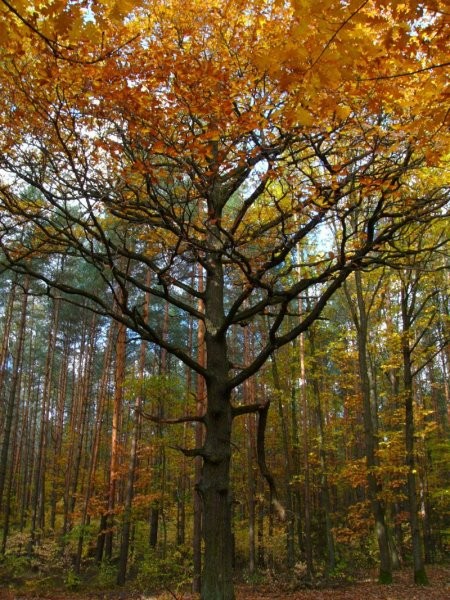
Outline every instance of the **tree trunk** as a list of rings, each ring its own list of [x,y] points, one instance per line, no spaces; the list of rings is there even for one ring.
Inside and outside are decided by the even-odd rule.
[[[208,405],[206,420],[207,428],[204,449],[204,459],[201,479],[198,487],[202,498],[204,519],[203,533],[205,546],[204,566],[202,576],[202,600],[234,600],[232,559],[233,549],[231,521],[231,512],[232,496],[230,488],[231,435],[232,415],[229,392],[216,380],[207,383]],[[212,354],[208,349],[208,358]]]
[[[380,496],[382,488],[376,477],[374,471],[378,463],[377,454],[377,440],[378,440],[376,403],[373,399],[374,393],[372,385],[370,368],[368,358],[368,328],[369,310],[364,297],[361,273],[356,271],[355,278],[357,304],[354,306],[346,288],[349,305],[357,332],[358,354],[358,364],[361,394],[363,406],[364,436],[366,460],[368,493],[375,525],[375,531],[380,555],[379,582],[385,584],[392,584],[392,570],[384,506]]]
[[[134,485],[138,460],[138,448],[141,430],[141,410],[143,401],[144,391],[143,385],[147,346],[146,342],[142,339],[140,347],[137,377],[140,383],[140,387],[135,399],[133,419],[133,429],[129,459],[129,463],[126,488],[119,560],[117,580],[118,585],[125,584],[128,559],[129,548],[132,520],[131,519],[133,496],[134,498]],[[150,299],[148,292],[145,296],[144,312],[143,315],[147,322]],[[150,285],[150,272],[148,272],[146,283]]]
[[[249,563],[249,573],[254,574],[256,567],[256,480],[254,468],[256,464],[255,433],[255,416],[249,413],[246,417],[247,474],[248,496],[248,529]],[[255,401],[255,383],[254,378],[248,380],[244,383],[243,390],[243,398],[244,404],[253,404]],[[249,362],[252,356],[250,339],[251,327],[249,326],[244,329],[244,362]]]
[[[313,553],[311,531],[311,503],[309,455],[308,426],[308,408],[306,382],[305,359],[304,338],[304,334],[299,335],[300,371],[300,375],[302,383],[300,391],[303,416],[302,423],[303,445],[304,487],[304,500],[305,554],[307,571],[306,578],[310,582],[314,576],[314,572]]]
[[[123,399],[123,389],[125,378],[126,356],[126,326],[121,323],[118,324],[115,376],[115,386],[113,402],[113,411],[111,435],[111,449],[107,515],[107,531],[105,535],[105,553],[108,560],[112,559],[112,553],[114,526],[114,513],[116,502],[116,497],[119,461],[119,445],[120,423]]]
[[[202,460],[200,456],[196,456],[194,464],[194,485],[193,546],[193,577],[192,588],[194,593],[201,593],[202,554],[201,546],[202,534],[202,501],[199,489],[202,471]],[[204,414],[206,401],[206,389],[205,380],[203,375],[197,374],[196,381],[196,413],[199,417]],[[207,366],[206,365],[205,324],[199,320],[197,334],[197,357],[198,363],[203,367]],[[195,439],[196,447],[199,448],[203,445],[203,439],[204,435],[202,423],[195,423]],[[198,284],[198,291],[204,294],[204,275],[203,268],[199,265],[197,270]],[[200,298],[197,305],[200,312],[204,313],[204,303]]]
[[[0,508],[4,514],[3,535],[0,554],[4,555],[6,551],[6,545],[9,532],[9,527],[11,511],[11,499],[12,487],[14,476],[17,471],[15,467],[13,458],[17,444],[17,425],[13,428],[13,421],[17,421],[17,409],[20,399],[21,377],[23,369],[23,349],[25,337],[25,331],[28,301],[28,288],[25,284],[21,309],[19,328],[17,334],[17,341],[13,359],[13,367],[12,378],[4,426],[4,436],[1,456],[0,467],[1,484],[0,491]],[[4,502],[3,501],[3,493],[5,483],[11,432],[14,428],[13,437],[13,447],[10,460],[9,475]]]
[[[11,289],[8,296],[8,301],[5,308],[4,321],[0,351],[0,400],[3,404],[5,400],[4,395],[6,390],[5,381],[7,373],[7,365],[10,341],[10,333],[14,315],[14,305],[16,297],[17,285],[16,279],[11,283]],[[3,410],[0,410],[0,430],[4,431],[4,418],[5,416]]]
[[[291,486],[292,474],[292,464],[291,449],[289,446],[289,436],[287,419],[284,413],[284,409],[282,400],[284,396],[288,396],[287,391],[282,384],[280,379],[276,357],[273,354],[271,359],[272,367],[272,374],[277,397],[277,406],[282,438],[282,443],[285,466],[284,473],[284,493],[287,510],[286,525],[286,541],[287,563],[288,567],[292,568],[295,563],[294,532],[294,513],[293,498]]]
[[[412,543],[414,579],[416,584],[427,585],[428,581],[425,569],[419,521],[416,485],[415,447],[414,438],[415,431],[414,424],[414,404],[412,359],[409,338],[412,322],[410,308],[408,304],[408,292],[404,286],[402,290],[401,306],[402,310],[402,345],[403,367],[403,378],[405,405],[405,440],[407,475],[407,490],[409,510],[409,515]]]
[[[22,298],[20,318],[16,346],[13,361],[13,372],[9,396],[6,407],[6,411],[3,429],[3,439],[2,448],[0,456],[0,509],[1,511],[3,500],[3,496],[6,479],[9,450],[12,426],[17,397],[19,392],[20,376],[20,369],[22,361],[23,348],[25,336],[25,330],[28,301],[28,291],[29,281],[28,277],[24,284],[24,289]]]
[[[321,472],[320,481],[320,490],[321,506],[325,528],[325,534],[327,550],[327,564],[325,573],[327,577],[335,568],[336,564],[335,544],[332,527],[331,516],[332,509],[331,504],[329,484],[327,473],[327,453],[326,449],[327,443],[325,436],[324,412],[322,406],[321,390],[319,384],[319,369],[316,367],[316,372],[312,379],[312,388],[314,393],[316,404],[316,411],[318,427],[318,441]],[[315,339],[314,328],[310,328],[309,337],[312,359],[316,359]]]
[[[231,391],[227,384],[229,366],[226,336],[221,328],[224,322],[224,275],[220,256],[212,252],[208,259],[208,264],[205,289],[205,339],[208,377],[206,382],[207,406],[205,417],[206,432],[204,445],[200,452],[203,457],[203,467],[198,489],[202,498],[204,522],[203,532],[205,547],[204,566],[202,575],[201,600],[234,600],[232,555],[233,549],[231,518],[232,495],[230,487],[231,435],[233,417],[230,399]]]
[[[94,477],[97,466],[101,437],[101,430],[107,394],[107,389],[109,378],[109,371],[112,352],[112,347],[114,327],[111,323],[108,333],[107,343],[103,360],[103,365],[98,394],[97,399],[97,412],[94,429],[94,435],[90,458],[89,469],[83,504],[80,534],[78,540],[77,554],[75,561],[75,571],[79,574],[81,563],[84,539],[84,529],[88,521],[88,512],[89,504],[94,488]]]
[[[52,484],[50,496],[50,526],[53,531],[56,525],[57,502],[59,493],[62,461],[62,448],[64,428],[65,405],[67,392],[67,377],[69,362],[69,350],[70,342],[69,337],[66,332],[64,339],[58,385],[57,404],[55,417],[53,455],[52,478]]]

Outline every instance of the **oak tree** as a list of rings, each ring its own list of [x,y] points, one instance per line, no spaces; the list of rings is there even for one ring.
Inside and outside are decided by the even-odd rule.
[[[2,171],[0,234],[3,265],[41,281],[45,292],[54,297],[61,291],[79,305],[87,299],[95,312],[107,316],[170,353],[205,380],[206,400],[204,414],[182,417],[204,426],[203,444],[181,451],[203,461],[198,489],[203,502],[205,554],[201,596],[206,600],[233,599],[230,470],[232,419],[253,411],[264,421],[267,404],[235,405],[233,391],[261,368],[274,351],[295,339],[319,317],[329,299],[353,271],[396,257],[399,237],[417,222],[440,217],[448,198],[448,174],[438,179],[432,168],[442,167],[446,146],[445,11],[440,1],[398,3],[325,1],[212,1],[207,8],[195,0],[155,2],[12,2],[1,0],[3,46],[0,52],[0,167]],[[146,317],[146,296],[169,303],[178,319],[193,319],[204,332],[206,363],[192,355],[188,344],[163,335],[157,323]],[[255,340],[253,356],[247,364],[232,363],[229,354],[230,337],[240,328],[263,317],[269,322],[267,335]],[[90,264],[108,292],[99,294],[87,280],[69,280],[49,261],[43,269],[35,258],[61,255]],[[340,224],[337,251],[326,248],[326,224],[332,220]],[[301,253],[307,239],[316,236],[324,241],[324,252]],[[308,293],[308,310],[298,311],[298,298]],[[196,282],[199,267],[204,270],[204,289]],[[414,92],[420,82],[421,96]]]

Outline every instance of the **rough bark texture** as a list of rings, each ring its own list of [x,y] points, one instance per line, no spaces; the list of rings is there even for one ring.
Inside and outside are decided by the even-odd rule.
[[[205,550],[201,592],[202,600],[234,600],[232,555],[233,549],[231,522],[232,496],[230,486],[231,435],[233,414],[230,399],[231,391],[228,385],[228,377],[229,367],[226,336],[223,330],[224,318],[224,275],[220,254],[211,253],[206,269],[205,294],[205,339],[208,377],[206,382],[207,404],[205,419],[206,430],[203,450],[203,467],[198,489],[202,499],[203,509],[203,531]]]

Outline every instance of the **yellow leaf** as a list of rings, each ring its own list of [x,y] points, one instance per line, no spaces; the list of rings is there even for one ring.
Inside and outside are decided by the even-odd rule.
[[[351,108],[347,106],[338,106],[336,109],[336,115],[339,120],[344,120],[348,117],[351,112]]]
[[[307,126],[311,126],[313,123],[313,118],[310,112],[301,106],[298,106],[295,111],[295,113],[297,120],[300,125]]]

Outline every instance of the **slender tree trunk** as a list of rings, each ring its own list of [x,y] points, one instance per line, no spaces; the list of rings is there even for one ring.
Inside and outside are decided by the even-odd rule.
[[[368,358],[368,310],[364,296],[361,273],[357,271],[355,275],[355,281],[357,302],[355,307],[345,286],[350,308],[357,331],[358,351],[358,367],[363,408],[364,434],[366,461],[368,493],[375,525],[375,531],[380,555],[379,582],[385,584],[392,584],[392,569],[387,528],[385,520],[385,508],[380,496],[382,488],[375,475],[375,469],[378,465],[377,454],[377,424],[376,403],[372,401],[373,392],[370,369]]]
[[[2,510],[4,518],[3,529],[3,535],[1,547],[1,555],[5,555],[7,539],[9,534],[9,528],[11,512],[11,498],[13,482],[14,477],[17,472],[17,465],[14,464],[14,456],[17,444],[17,425],[13,426],[14,420],[17,424],[17,418],[18,406],[20,398],[23,364],[23,350],[25,338],[25,332],[28,301],[28,289],[25,285],[23,296],[19,326],[17,334],[17,342],[14,354],[13,363],[13,370],[6,415],[4,426],[4,437],[1,456],[0,460],[1,464],[0,475],[2,476],[0,494],[0,511]],[[11,429],[14,429],[13,438],[13,446],[11,454],[12,458],[10,461],[9,476],[7,481],[5,498],[3,502],[3,494],[6,474],[8,455],[8,448],[10,444]],[[2,452],[5,447],[6,453]]]
[[[105,552],[107,560],[111,560],[112,556],[114,525],[114,511],[116,503],[116,498],[119,462],[119,444],[120,422],[123,400],[123,389],[125,378],[126,350],[126,326],[119,322],[118,327],[116,354],[115,379],[115,386],[113,402],[113,410],[111,434],[111,449],[109,481],[107,515],[107,531],[105,537]]]
[[[336,565],[335,546],[331,520],[331,513],[332,509],[331,504],[329,485],[327,474],[327,458],[325,432],[325,425],[322,404],[321,392],[318,379],[319,375],[319,368],[312,378],[312,387],[316,402],[316,410],[318,426],[318,438],[321,473],[320,488],[321,506],[325,527],[325,532],[327,551],[327,559],[326,576],[334,570]],[[315,337],[313,327],[309,331],[309,338],[312,358],[316,359]]]
[[[313,578],[314,574],[313,551],[312,547],[311,504],[310,479],[308,433],[309,435],[308,420],[308,409],[306,379],[304,338],[304,334],[299,335],[300,371],[300,376],[302,383],[300,390],[303,416],[302,422],[303,446],[304,488],[305,546],[305,554],[307,571],[306,576],[308,582]]]
[[[246,426],[247,472],[248,496],[248,534],[249,556],[249,573],[254,574],[256,567],[256,480],[254,468],[256,464],[255,437],[255,418],[254,414],[248,414],[246,418]],[[254,378],[248,380],[244,383],[243,390],[243,398],[244,404],[254,404],[255,400]],[[247,326],[244,331],[244,362],[249,362],[252,356],[250,339],[251,330],[251,326]]]
[[[25,331],[28,301],[28,297],[29,279],[27,278],[24,284],[21,307],[16,346],[14,351],[13,366],[13,374],[6,409],[2,447],[0,455],[0,512],[2,510],[4,490],[6,479],[9,451],[12,427],[17,398],[20,391],[19,385],[20,381],[20,368],[22,361],[23,348],[25,336]]]
[[[50,499],[51,508],[50,521],[50,526],[54,531],[56,524],[56,517],[58,493],[60,486],[62,455],[62,447],[64,424],[64,418],[67,389],[67,374],[69,362],[69,350],[70,346],[69,337],[66,333],[64,338],[63,349],[58,386],[58,395],[55,419],[54,446],[54,451],[52,473],[52,485]]]
[[[100,383],[97,400],[97,412],[94,429],[94,435],[91,452],[89,465],[89,469],[85,491],[81,520],[81,525],[80,534],[78,540],[77,552],[75,562],[75,571],[79,573],[81,565],[84,537],[84,530],[88,522],[88,512],[89,504],[94,488],[94,476],[97,466],[101,437],[102,423],[107,396],[107,390],[112,352],[112,348],[114,328],[111,324],[109,329]]]
[[[128,471],[122,525],[122,530],[118,569],[117,582],[119,586],[125,584],[128,558],[132,518],[131,519],[132,504],[134,492],[134,483],[136,474],[137,460],[137,453],[141,421],[140,411],[142,403],[142,395],[138,393],[135,400],[135,411],[133,417],[134,424],[130,450]],[[143,366],[142,362],[139,369],[143,376]],[[143,353],[141,352],[141,358],[143,354],[145,360],[145,347]],[[144,341],[141,345],[145,346]]]
[[[14,305],[16,297],[17,287],[16,279],[11,283],[11,289],[8,296],[7,304],[5,309],[4,322],[1,345],[0,348],[0,400],[4,402],[6,387],[7,364],[10,341],[11,343],[10,335],[14,314]],[[5,415],[2,409],[0,410],[0,430],[4,432],[4,421]]]
[[[258,481],[260,482],[258,486],[258,495],[259,499],[257,505],[257,564],[259,569],[263,569],[266,565],[265,554],[265,538],[264,531],[265,533],[264,522],[264,503],[263,498],[264,494],[264,490],[262,487],[261,477]]]
[[[276,358],[274,354],[271,359],[272,365],[272,374],[277,396],[277,406],[280,425],[282,438],[283,455],[285,464],[284,475],[284,493],[287,510],[286,525],[286,540],[287,562],[288,567],[292,568],[295,563],[294,528],[294,511],[292,491],[291,487],[292,473],[292,465],[291,450],[289,446],[289,437],[287,420],[284,411],[282,399],[287,393],[281,381]]]
[[[37,414],[37,398],[34,402],[33,394],[36,374],[34,372],[29,375],[26,396],[26,405],[24,423],[25,432],[24,438],[29,440],[25,447],[25,451],[23,459],[24,466],[23,469],[24,473],[22,489],[21,493],[22,497],[20,513],[20,530],[22,533],[26,525],[27,515],[29,508],[31,492],[31,486],[34,464],[34,451],[36,434]],[[31,336],[28,353],[29,357],[28,361],[30,365],[34,364],[35,348],[32,336]]]
[[[97,317],[94,313],[92,316],[83,363],[83,370],[79,388],[79,398],[78,405],[80,406],[76,427],[77,434],[76,439],[76,443],[73,450],[75,455],[74,462],[72,488],[72,494],[70,508],[72,513],[74,513],[77,500],[79,495],[83,496],[83,488],[82,490],[83,476],[79,483],[81,466],[83,455],[83,447],[86,436],[89,400],[91,396],[91,389],[93,362],[96,346],[97,324]]]
[[[133,428],[129,460],[124,507],[121,542],[117,580],[118,585],[125,584],[128,558],[132,519],[132,505],[134,494],[134,485],[138,460],[138,448],[141,429],[141,412],[143,400],[143,385],[147,346],[146,342],[142,340],[140,346],[138,369],[137,375],[139,383],[139,390],[136,395],[135,399],[133,419]],[[150,295],[146,293],[145,298],[143,317],[146,322],[148,318],[150,299]],[[146,285],[150,286],[150,270],[147,276]]]
[[[193,577],[192,588],[194,593],[200,593],[201,589],[202,557],[202,501],[199,488],[201,480],[202,470],[202,457],[196,456],[194,460],[194,508],[193,531]],[[198,373],[196,380],[196,415],[201,416],[205,413],[206,395],[206,387],[204,378]],[[206,362],[205,327],[203,321],[198,321],[197,340],[197,358],[198,362],[202,367],[206,367]],[[199,423],[195,423],[195,443],[197,448],[202,447],[204,440],[203,424]],[[203,268],[199,264],[197,273],[198,281],[198,291],[203,294],[204,292],[204,275]],[[200,298],[197,305],[200,312],[204,313],[204,303]]]
[[[428,579],[425,569],[422,544],[418,514],[416,483],[415,445],[414,438],[415,433],[414,422],[414,400],[413,383],[412,360],[409,337],[412,325],[411,310],[408,300],[408,293],[404,286],[402,290],[401,306],[402,312],[402,328],[403,381],[405,405],[405,440],[407,475],[407,488],[409,511],[409,515],[412,543],[414,579],[415,584],[428,585]]]

